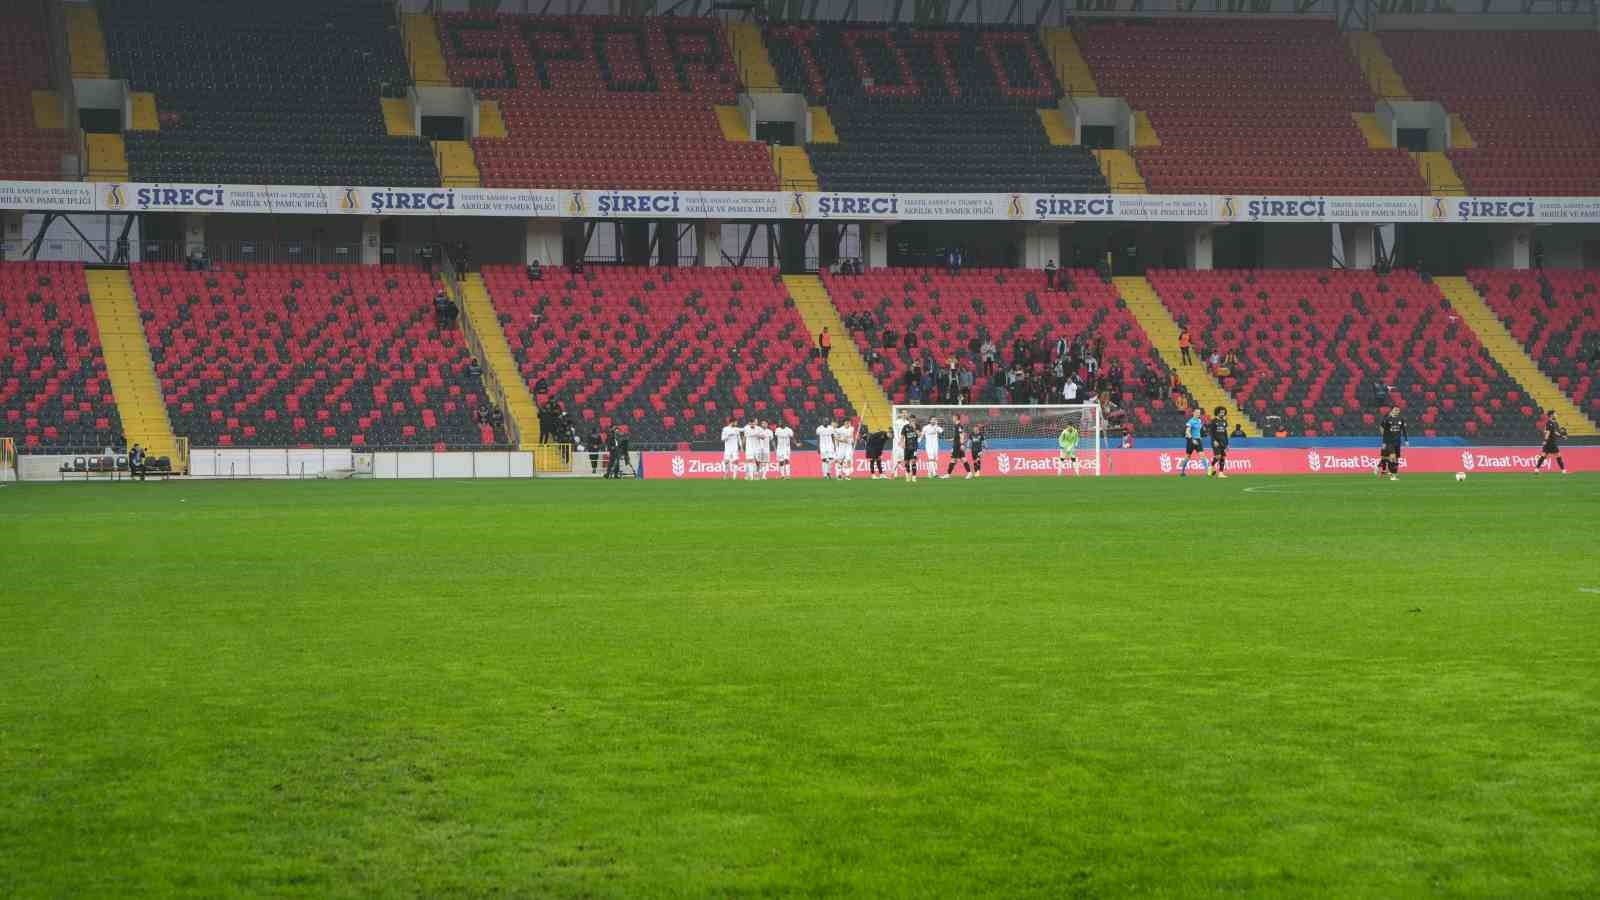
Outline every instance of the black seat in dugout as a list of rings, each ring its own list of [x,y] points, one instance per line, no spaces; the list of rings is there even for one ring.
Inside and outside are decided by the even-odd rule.
[[[239,4],[205,0],[103,0],[100,16],[113,76],[128,79],[132,90],[153,92],[162,118],[161,131],[126,135],[131,178],[155,181],[239,181],[306,184],[371,183],[439,184],[439,176],[427,140],[386,135],[379,98],[403,94],[410,78],[392,6],[379,0],[277,0],[270,4]]]

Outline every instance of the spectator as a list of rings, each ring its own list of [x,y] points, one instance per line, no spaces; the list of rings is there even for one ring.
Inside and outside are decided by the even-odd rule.
[[[1247,436],[1242,428],[1242,424],[1236,422],[1232,431],[1229,437],[1236,438],[1243,438]]]
[[[915,350],[918,346],[918,338],[914,326],[906,332],[904,339],[904,347],[908,350]]]
[[[1050,259],[1044,268],[1046,283],[1046,291],[1055,291],[1055,282],[1058,269],[1054,259]]]
[[[827,360],[831,354],[832,338],[827,326],[824,326],[818,336],[817,342],[819,354],[823,360]]]
[[[993,375],[997,359],[997,347],[992,338],[986,338],[981,345],[979,351],[983,366],[984,373],[986,377]]]
[[[1070,352],[1070,344],[1065,335],[1058,337],[1053,346],[1052,359],[1057,361],[1061,361],[1068,357]]]
[[[599,469],[604,439],[598,427],[592,427],[586,442],[591,470],[591,475],[599,474]]]
[[[882,333],[881,342],[881,346],[886,349],[891,349],[897,346],[899,336],[895,330],[891,327],[886,327]]]
[[[1081,388],[1075,375],[1068,375],[1062,389],[1062,395],[1064,402],[1071,404],[1079,402]]]
[[[1182,363],[1186,365],[1191,364],[1191,355],[1190,351],[1192,343],[1190,331],[1187,327],[1183,327],[1180,331],[1178,339],[1178,346],[1180,351]]]
[[[418,260],[426,274],[432,275],[434,264],[434,251],[431,243],[425,243],[418,249]]]
[[[965,404],[972,402],[975,379],[974,373],[969,366],[961,366],[958,375],[958,387],[959,391],[958,402]]]
[[[530,282],[538,282],[543,280],[543,271],[541,262],[537,259],[533,259],[527,267],[527,277]]]

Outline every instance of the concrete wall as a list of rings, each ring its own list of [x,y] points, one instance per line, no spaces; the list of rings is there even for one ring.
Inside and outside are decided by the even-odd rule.
[[[756,123],[761,122],[794,122],[797,139],[803,143],[810,140],[810,126],[806,100],[802,95],[790,93],[755,93],[740,95],[740,107],[742,111],[748,110],[746,124],[752,136],[756,134]]]
[[[1264,228],[1261,250],[1261,262],[1263,268],[1325,268],[1330,265],[1332,244],[1331,227],[1327,224],[1269,224]]]
[[[1392,143],[1396,140],[1398,129],[1429,129],[1429,150],[1440,151],[1450,148],[1448,144],[1450,132],[1448,112],[1440,103],[1434,101],[1380,100],[1376,105],[1375,110],[1379,127],[1385,130]]]
[[[420,128],[420,116],[455,116],[465,119],[466,133],[469,138],[478,136],[479,126],[476,95],[471,88],[417,86],[414,90],[414,108],[417,119],[416,123]]]
[[[1082,127],[1087,126],[1109,126],[1115,129],[1115,147],[1126,149],[1131,147],[1134,130],[1134,112],[1122,97],[1068,97],[1061,99],[1059,106],[1075,141],[1082,144]]]

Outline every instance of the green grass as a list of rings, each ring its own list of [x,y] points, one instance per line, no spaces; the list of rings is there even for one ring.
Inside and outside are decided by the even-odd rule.
[[[0,896],[890,896],[1596,897],[1600,890],[1600,477],[1411,476],[1393,484],[1360,477],[949,481],[944,483],[191,483],[0,488]]]

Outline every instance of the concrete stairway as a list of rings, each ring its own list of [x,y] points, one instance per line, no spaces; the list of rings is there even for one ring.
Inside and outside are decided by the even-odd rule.
[[[432,141],[442,182],[445,187],[481,187],[481,173],[475,159],[475,154],[469,142],[465,141]]]
[[[844,391],[852,406],[871,430],[888,429],[890,422],[891,405],[881,386],[868,368],[838,313],[825,287],[817,276],[807,275],[782,277],[813,341],[825,326],[834,337],[831,352],[826,364]]]
[[[477,102],[479,113],[479,137],[486,138],[508,138],[508,131],[498,101],[481,99]]]
[[[1431,151],[1412,153],[1420,173],[1428,185],[1431,196],[1461,196],[1466,194],[1465,186],[1449,159],[1444,152]]]
[[[1366,77],[1371,93],[1376,97],[1386,99],[1410,99],[1411,95],[1390,58],[1384,50],[1376,34],[1367,32],[1353,32],[1347,34],[1347,39],[1358,66]]]
[[[124,137],[120,134],[104,134],[92,133],[85,136],[85,142],[87,150],[87,180],[98,182],[119,182],[129,180],[129,168]]]
[[[736,106],[728,105],[716,105],[714,107],[724,139],[728,141],[739,142],[747,142],[752,139],[740,109]]]
[[[1260,436],[1263,431],[1209,373],[1196,354],[1192,354],[1193,363],[1184,364],[1178,349],[1179,327],[1147,279],[1140,277],[1121,277],[1113,279],[1119,294],[1152,342],[1153,347],[1167,367],[1176,372],[1194,399],[1209,414],[1217,405],[1229,409],[1229,419],[1236,425],[1242,425],[1248,436]]]
[[[1099,96],[1099,91],[1088,64],[1081,52],[1070,29],[1060,28],[1046,28],[1044,32],[1044,46],[1054,66],[1058,80],[1068,93],[1077,96]]]
[[[74,79],[109,79],[109,65],[105,43],[96,7],[89,3],[64,5],[71,74]]]
[[[1093,150],[1101,172],[1112,192],[1143,194],[1148,193],[1147,185],[1139,171],[1136,161],[1129,151],[1118,149]]]
[[[416,136],[417,132],[414,123],[411,108],[406,99],[400,98],[381,98],[380,102],[384,119],[386,133],[390,136]]]
[[[838,144],[838,136],[828,110],[824,107],[808,106],[808,114],[811,126],[811,138],[809,143],[817,143]]]
[[[122,269],[90,270],[85,274],[102,344],[107,371],[127,442],[147,448],[152,457],[169,457],[177,468],[180,464],[178,444],[171,427],[162,393],[154,369],[138,307],[127,271]]]
[[[1050,144],[1056,146],[1073,146],[1076,142],[1073,134],[1067,127],[1066,122],[1060,110],[1055,108],[1040,108],[1036,111]]]
[[[730,23],[725,26],[738,72],[740,82],[746,90],[754,92],[775,92],[780,90],[780,85],[758,26],[748,23]]]
[[[773,146],[771,150],[772,163],[779,180],[781,188],[786,191],[802,191],[813,192],[819,190],[817,177],[803,146]]]
[[[465,327],[469,332],[469,339],[475,342],[481,350],[480,362],[484,369],[484,382],[487,389],[501,398],[506,414],[517,430],[519,449],[536,450],[542,438],[536,405],[507,342],[496,311],[480,274],[472,273],[464,276],[460,282]]]
[[[1593,436],[1600,432],[1595,425],[1537,365],[1465,277],[1435,277],[1434,283],[1499,364],[1526,392],[1541,409],[1556,409],[1559,418],[1573,436]]]
[[[131,130],[151,132],[160,131],[160,125],[156,97],[153,93],[145,92],[131,92],[130,97],[132,117]]]
[[[419,85],[443,86],[449,84],[449,76],[433,16],[424,14],[403,14],[401,18],[403,37],[413,79]]]

